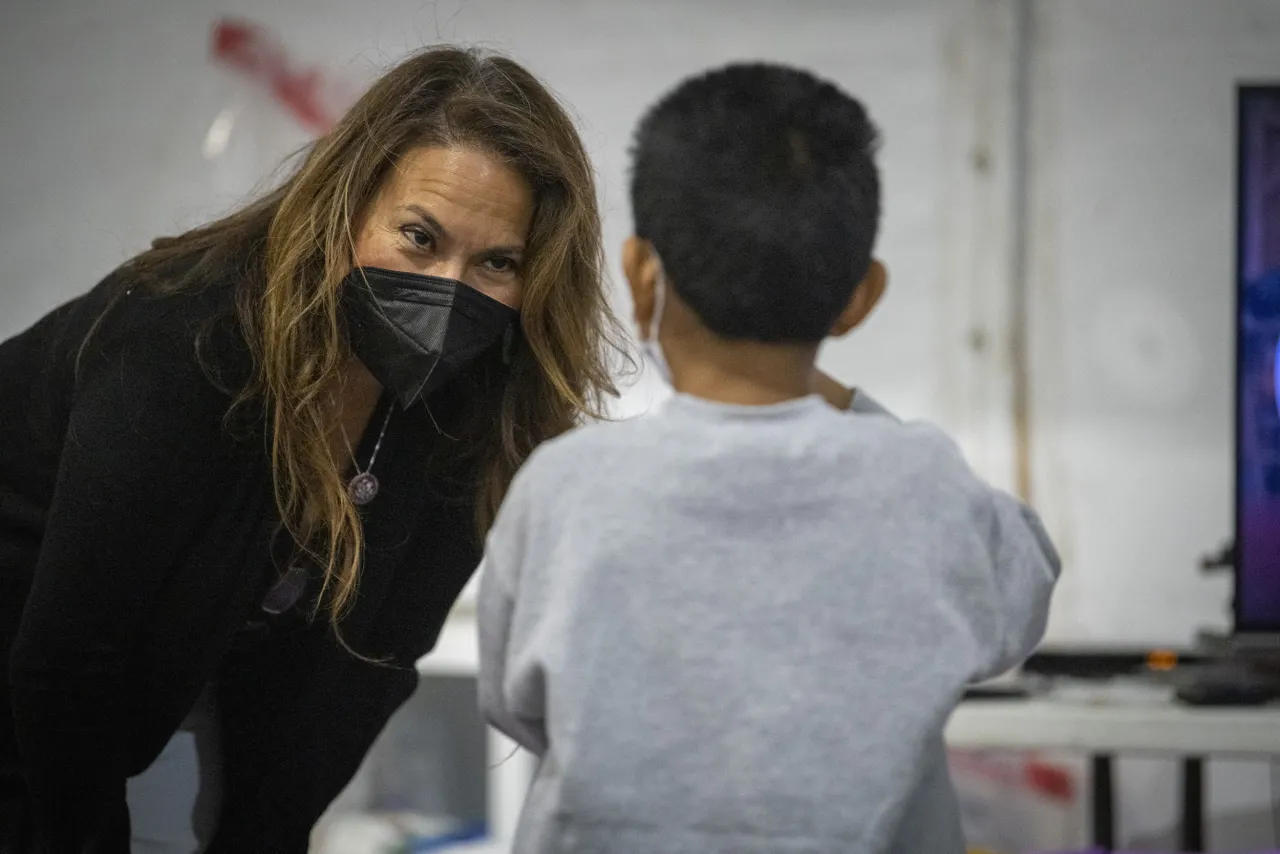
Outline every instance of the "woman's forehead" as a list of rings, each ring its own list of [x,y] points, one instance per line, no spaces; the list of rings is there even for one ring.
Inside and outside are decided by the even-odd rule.
[[[415,148],[400,159],[390,172],[381,193],[378,206],[390,211],[409,212],[425,211],[447,230],[458,229],[485,235],[486,239],[503,244],[522,244],[527,237],[534,210],[533,192],[519,172],[497,157],[472,148]]]

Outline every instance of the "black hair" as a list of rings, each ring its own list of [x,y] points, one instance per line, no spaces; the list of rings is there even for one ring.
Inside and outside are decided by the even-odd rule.
[[[780,342],[816,342],[825,338],[868,270],[880,214],[879,176],[873,158],[878,136],[862,104],[833,85],[801,70],[772,64],[734,64],[687,79],[660,100],[641,121],[634,140],[631,198],[637,236],[651,241],[661,258],[671,286],[713,332],[728,338]]]

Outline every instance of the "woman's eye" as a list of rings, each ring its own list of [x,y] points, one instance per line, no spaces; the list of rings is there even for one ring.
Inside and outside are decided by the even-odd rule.
[[[486,262],[490,269],[495,272],[502,273],[513,272],[517,266],[516,262],[511,258],[500,256],[496,256],[491,258]]]
[[[421,228],[409,226],[402,229],[402,233],[416,246],[420,248],[427,248],[431,246],[434,241],[431,235]]]

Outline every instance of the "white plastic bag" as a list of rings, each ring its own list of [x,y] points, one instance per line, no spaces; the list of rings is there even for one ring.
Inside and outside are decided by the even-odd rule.
[[[293,154],[332,128],[358,96],[363,82],[294,60],[278,37],[257,24],[240,19],[225,18],[216,22],[211,32],[210,59],[219,68],[220,108],[213,114],[201,141],[201,155],[212,171],[212,179],[225,208],[230,209],[275,184],[284,177],[279,167]]]
[[[1021,854],[1034,851],[1067,850],[1080,845],[1082,829],[1080,797],[1082,773],[1079,763],[1051,760],[1037,754],[952,750],[949,755],[952,778],[958,794],[963,824],[970,851],[997,854]]]

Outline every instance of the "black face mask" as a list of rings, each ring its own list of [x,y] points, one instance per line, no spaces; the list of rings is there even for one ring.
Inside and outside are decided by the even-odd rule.
[[[343,288],[351,345],[356,355],[374,375],[406,407],[427,395],[506,336],[509,347],[520,313],[457,280],[358,266],[344,279]]]

